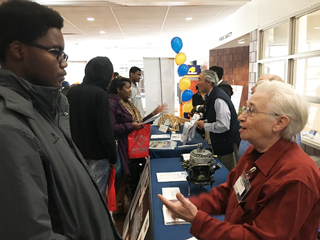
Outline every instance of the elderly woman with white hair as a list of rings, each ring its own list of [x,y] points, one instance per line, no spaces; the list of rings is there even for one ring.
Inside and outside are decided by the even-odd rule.
[[[296,136],[304,127],[308,118],[308,102],[293,90],[291,85],[275,81],[271,82],[267,81],[257,87],[255,92],[248,101],[246,110],[239,116],[241,138],[247,140],[252,144],[240,159],[238,166],[231,171],[226,182],[212,189],[210,193],[205,193],[187,200],[181,194],[177,194],[178,202],[172,203],[159,194],[160,199],[175,216],[192,223],[190,231],[197,239],[234,239],[262,239],[266,240],[273,239],[293,239],[297,240],[316,239],[318,230],[320,215],[320,171],[312,159],[295,142]],[[223,222],[209,215],[226,214]]]

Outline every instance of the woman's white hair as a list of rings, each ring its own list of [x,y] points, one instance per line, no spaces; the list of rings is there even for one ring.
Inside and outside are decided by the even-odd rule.
[[[293,142],[295,142],[297,134],[302,131],[307,122],[308,118],[308,109],[309,105],[307,101],[304,97],[300,95],[294,90],[292,85],[276,81],[264,81],[263,84],[259,84],[256,89],[254,93],[266,93],[270,96],[270,100],[268,103],[268,111],[277,115],[284,115],[289,118],[289,122],[287,126],[281,131],[281,137],[286,140]]]
[[[203,73],[206,81],[209,82],[211,82],[214,87],[217,86],[217,85],[219,81],[217,74],[214,71],[210,70],[202,70],[201,73]]]

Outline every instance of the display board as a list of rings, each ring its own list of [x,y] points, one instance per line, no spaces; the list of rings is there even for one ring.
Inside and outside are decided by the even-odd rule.
[[[234,92],[232,96],[231,95],[231,100],[235,108],[237,115],[241,106],[240,107],[241,98],[242,94],[243,86],[237,85],[231,85],[233,89],[233,93]]]
[[[174,107],[175,99],[175,93],[174,74],[174,58],[143,58],[144,68],[145,93],[146,105],[146,114],[150,113],[159,105],[164,103],[168,103],[168,113],[173,114],[175,113],[175,105]]]
[[[122,235],[123,239],[128,240],[142,240],[146,239],[148,240],[153,239],[152,222],[152,215],[150,189],[149,160],[148,160],[140,177],[140,180],[138,184],[137,189],[134,196],[132,201],[123,226],[123,231]]]

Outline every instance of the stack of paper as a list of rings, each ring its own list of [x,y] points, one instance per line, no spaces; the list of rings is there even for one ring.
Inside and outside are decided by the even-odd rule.
[[[163,209],[164,223],[165,225],[184,224],[190,224],[190,223],[182,219],[176,218],[174,219],[171,214],[169,210],[163,204]],[[176,201],[176,194],[180,192],[180,191],[179,187],[170,187],[166,188],[162,188],[162,195],[169,200],[174,201]]]
[[[169,140],[174,141],[181,141],[182,137],[182,134],[180,134],[172,133],[171,135],[171,139]]]
[[[159,139],[170,138],[170,134],[153,134],[155,135],[151,135],[151,139]]]

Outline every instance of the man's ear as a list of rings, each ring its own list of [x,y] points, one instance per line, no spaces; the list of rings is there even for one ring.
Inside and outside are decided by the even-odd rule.
[[[289,121],[290,121],[288,117],[284,115],[277,117],[275,123],[273,127],[273,131],[275,132],[279,132],[283,130],[289,123]]]
[[[24,46],[21,42],[17,41],[14,41],[10,44],[8,53],[14,58],[17,60],[22,60],[24,56]]]
[[[120,93],[121,91],[119,87],[117,89],[117,93]]]

